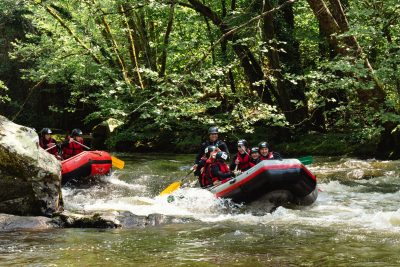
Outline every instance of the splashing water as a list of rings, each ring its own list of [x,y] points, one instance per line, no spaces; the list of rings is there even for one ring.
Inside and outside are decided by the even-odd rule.
[[[42,265],[47,262],[60,266],[73,265],[93,266],[102,265],[128,266],[134,264],[146,266],[232,266],[237,265],[252,266],[398,266],[400,262],[398,251],[400,236],[400,178],[400,162],[368,160],[317,158],[309,168],[317,177],[320,191],[317,201],[311,206],[291,209],[280,207],[271,213],[263,209],[262,201],[251,205],[237,205],[228,200],[217,199],[210,192],[190,186],[194,178],[170,196],[157,196],[161,191],[171,183],[178,180],[188,172],[185,166],[189,166],[193,156],[159,155],[141,155],[126,157],[126,169],[102,178],[96,185],[86,188],[63,187],[64,201],[67,209],[82,212],[113,210],[126,210],[138,215],[147,215],[153,213],[192,218],[184,223],[139,229],[97,230],[66,229],[54,231],[23,234],[19,232],[0,234],[0,260],[11,265]]]
[[[264,224],[272,222],[276,224],[304,224],[330,227],[335,226],[377,229],[382,229],[399,232],[400,211],[397,206],[400,200],[398,176],[398,167],[390,162],[347,160],[332,162],[326,162],[309,167],[320,178],[318,188],[322,189],[316,202],[311,206],[298,209],[287,209],[281,207],[271,214],[260,205],[241,206],[226,200],[217,199],[209,191],[196,188],[181,188],[172,194],[173,202],[170,196],[159,196],[151,197],[148,193],[148,187],[155,183],[156,179],[163,179],[162,175],[142,173],[138,175],[126,173],[115,173],[109,177],[103,178],[103,183],[91,188],[87,191],[80,189],[64,189],[64,197],[66,198],[67,208],[86,211],[118,210],[129,211],[138,215],[148,215],[154,213],[176,216],[187,216],[205,222],[216,222],[227,221],[250,224]],[[183,166],[181,161],[168,161],[176,165],[178,170]],[[364,175],[354,175],[358,172]]]

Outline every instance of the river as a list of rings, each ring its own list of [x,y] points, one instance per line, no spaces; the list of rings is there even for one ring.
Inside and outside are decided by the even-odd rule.
[[[174,202],[156,195],[171,183],[187,173],[194,155],[132,154],[118,156],[127,162],[125,169],[114,171],[110,177],[104,177],[102,182],[86,188],[64,188],[63,193],[66,209],[78,212],[90,212],[98,210],[126,210],[138,215],[157,213],[176,216],[176,223],[133,229],[57,229],[42,231],[26,231],[0,232],[0,266],[233,266],[400,266],[400,208],[400,161],[383,161],[340,158],[316,157],[309,168],[317,177],[320,191],[318,199],[313,205],[299,209],[278,208],[272,213],[265,212],[262,205],[240,206],[216,199],[208,191],[195,188],[183,188],[174,193]]]

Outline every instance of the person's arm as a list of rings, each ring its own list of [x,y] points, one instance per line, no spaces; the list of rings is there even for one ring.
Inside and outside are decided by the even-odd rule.
[[[220,150],[226,152],[229,156],[229,151],[227,146],[226,143],[222,141],[218,141],[218,145],[217,146]]]
[[[280,160],[284,159],[283,158],[280,154],[281,153],[275,152],[273,152],[273,159]]]
[[[232,160],[230,165],[230,169],[231,171],[235,169],[237,165],[235,162],[237,158],[237,155],[235,155]]]
[[[47,148],[43,142],[42,137],[39,141],[39,146],[44,149],[46,149]]]
[[[205,143],[202,143],[200,146],[200,148],[195,158],[195,160],[194,164],[197,165],[199,164],[199,162],[204,154],[205,147]]]
[[[232,177],[234,175],[231,172],[225,173],[222,172],[217,165],[213,165],[212,167],[211,165],[211,171],[214,177],[218,177],[219,180],[224,180],[224,179]]]

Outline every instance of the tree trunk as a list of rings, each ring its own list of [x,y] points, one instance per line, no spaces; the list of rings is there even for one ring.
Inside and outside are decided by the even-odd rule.
[[[334,12],[337,12],[334,17],[323,0],[307,0],[319,22],[324,35],[327,37],[337,54],[344,55],[349,55],[364,59],[364,63],[370,74],[370,78],[376,85],[373,90],[359,90],[358,93],[359,98],[362,104],[367,105],[375,104],[375,108],[378,109],[379,104],[385,103],[385,93],[383,89],[383,86],[377,78],[371,65],[367,57],[363,56],[362,50],[354,36],[348,36],[343,38],[343,40],[339,40],[335,35],[346,32],[349,28],[347,20],[342,8],[339,0],[331,0],[334,5]],[[335,20],[335,16],[339,19],[340,23]]]
[[[304,70],[301,61],[300,48],[300,44],[295,35],[295,19],[293,11],[293,7],[294,6],[290,5],[282,9],[285,25],[277,28],[281,30],[278,33],[281,40],[285,41],[286,44],[283,46],[285,51],[284,53],[279,53],[281,61],[285,67],[285,71],[299,75],[304,75]],[[293,83],[285,79],[285,86],[290,93],[290,98],[298,101],[301,103],[301,107],[294,108],[294,121],[298,123],[304,121],[308,116],[308,104],[306,99],[305,92],[306,85],[304,80],[298,80],[296,84]],[[280,0],[278,4],[282,5],[284,0]]]
[[[84,42],[77,36],[74,32],[64,21],[57,13],[55,10],[48,6],[44,6],[44,7],[48,13],[58,21],[64,29],[66,29],[69,35],[74,38],[77,43],[89,54],[96,63],[101,65],[102,64],[100,60]]]
[[[229,64],[228,56],[227,51],[227,40],[225,39],[224,38],[221,42],[221,50],[223,61],[225,66]],[[227,75],[227,79],[228,79],[231,90],[235,95],[236,93],[236,88],[233,74],[232,69],[233,68],[229,67]],[[227,15],[226,0],[222,0],[221,2],[222,8],[222,16],[224,19]],[[231,8],[235,8],[234,0],[231,3]]]
[[[142,90],[144,89],[144,87],[143,83],[139,69],[139,65],[138,60],[137,53],[135,45],[135,40],[133,36],[132,30],[130,26],[129,21],[127,14],[123,5],[120,5],[120,10],[122,14],[124,20],[124,24],[126,28],[127,32],[127,36],[129,41],[129,52],[131,60],[132,65],[135,70],[137,80]]]
[[[174,2],[171,3],[169,17],[166,31],[164,37],[163,44],[163,48],[161,57],[160,61],[161,61],[159,74],[161,78],[165,76],[167,57],[167,49],[169,42],[169,37],[172,30],[173,23],[174,17],[174,12],[175,6]]]
[[[260,65],[249,48],[246,46],[241,44],[233,43],[232,47],[234,51],[238,57],[240,61],[251,88],[257,92],[263,102],[273,105],[271,95],[268,89],[268,85],[271,85],[269,81],[266,80],[267,86],[263,84],[264,78],[264,74]],[[190,3],[195,10],[204,16],[210,19],[220,30],[223,34],[229,32],[231,29],[222,21],[218,15],[207,6],[203,5],[202,3],[197,0],[189,0]],[[228,35],[228,40],[234,41],[236,36]]]
[[[153,50],[150,46],[150,39],[146,25],[146,20],[143,11],[141,9],[137,15],[138,24],[137,22],[137,29],[140,35],[144,54],[146,60],[148,68],[149,68],[153,71],[157,72],[156,56]]]
[[[265,43],[269,46],[268,48],[269,68],[275,78],[277,82],[275,87],[277,91],[278,102],[281,109],[285,115],[286,119],[290,122],[293,122],[293,115],[291,106],[290,102],[290,98],[285,86],[284,79],[282,72],[278,50],[277,42],[275,33],[274,20],[274,14],[270,14],[263,17],[263,38]],[[273,8],[271,4],[270,0],[264,0],[262,12],[270,11]]]

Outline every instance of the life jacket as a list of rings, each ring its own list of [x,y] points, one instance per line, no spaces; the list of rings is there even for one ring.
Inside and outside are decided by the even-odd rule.
[[[58,151],[56,146],[50,149],[47,148],[49,148],[48,145],[49,143],[53,143],[56,144],[56,141],[52,138],[51,138],[48,140],[47,140],[43,137],[44,138],[40,138],[39,143],[40,146],[49,153],[57,157],[58,157]],[[49,150],[46,150],[47,149]]]
[[[250,151],[249,149],[243,158],[242,156],[244,155],[237,152],[236,157],[237,160],[239,160],[238,169],[242,171],[244,171],[250,168],[250,167],[249,163],[250,159],[249,153],[250,155]]]
[[[74,142],[69,142],[69,144],[63,147],[63,158],[66,159],[67,159],[80,153],[84,151],[82,146],[81,145]],[[82,143],[83,145],[83,142],[79,142]]]
[[[202,167],[200,177],[199,175],[199,180],[201,187],[207,187],[211,185],[212,185],[212,180],[210,175],[211,171],[211,165],[213,164],[214,160],[214,159],[210,157],[211,158],[207,159],[204,165],[204,167]]]
[[[256,165],[260,162],[261,162],[260,158],[258,158],[255,160],[252,158],[250,158],[249,164],[250,168]]]
[[[274,157],[273,152],[270,152],[266,155],[268,156],[264,156],[260,154],[260,161],[266,160],[270,160],[274,159]]]
[[[213,182],[221,180],[222,182],[223,183],[230,179],[230,178],[223,180],[221,178],[214,175],[211,170],[211,166],[217,166],[222,173],[226,173],[230,172],[229,166],[225,163],[225,162],[217,161],[212,164],[211,164],[209,173],[212,181]]]

